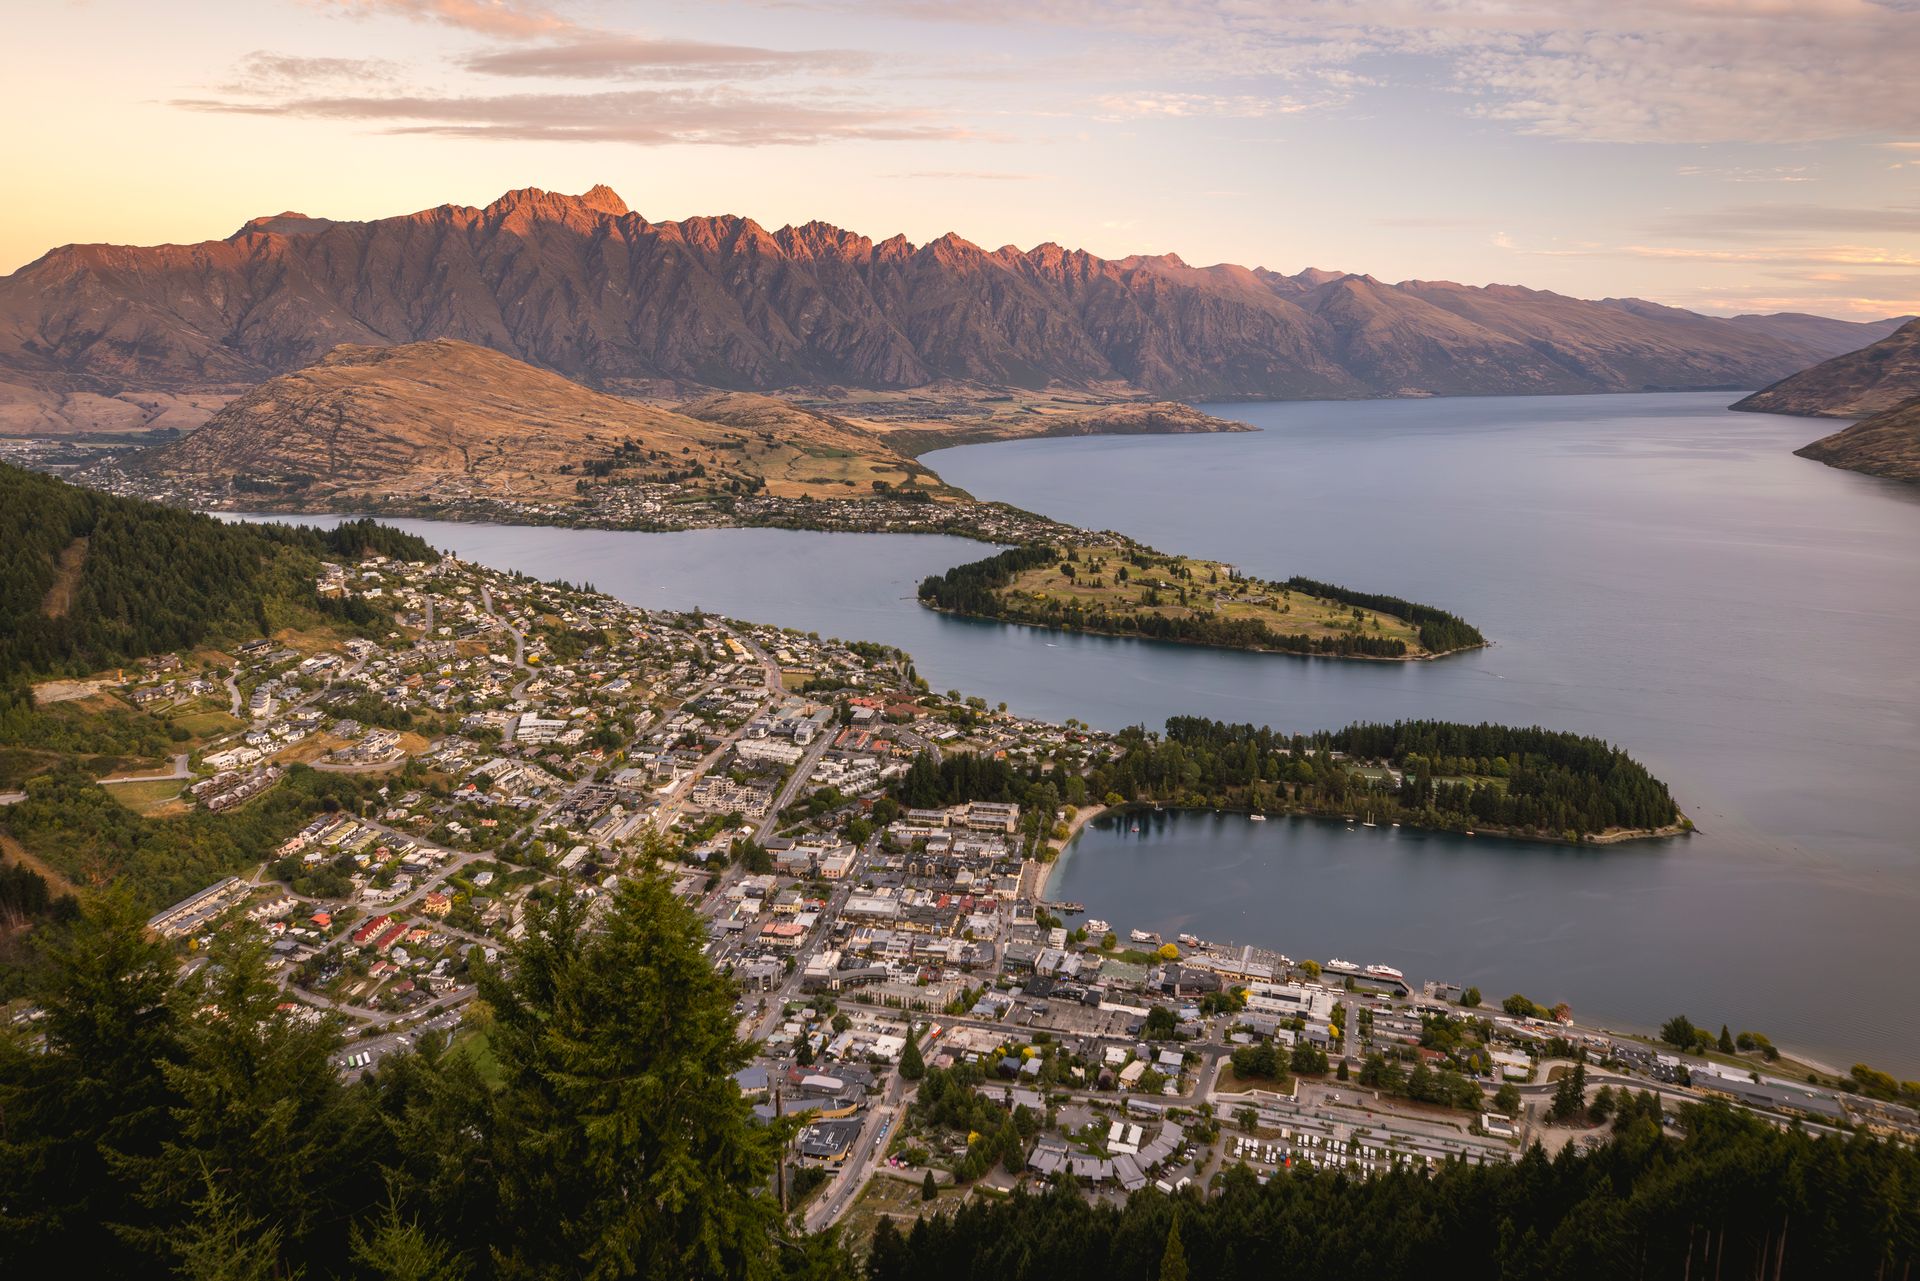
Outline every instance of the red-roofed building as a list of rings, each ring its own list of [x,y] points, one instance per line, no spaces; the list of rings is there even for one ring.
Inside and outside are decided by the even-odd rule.
[[[369,920],[353,932],[350,940],[356,945],[364,946],[391,923],[392,917],[386,913]]]

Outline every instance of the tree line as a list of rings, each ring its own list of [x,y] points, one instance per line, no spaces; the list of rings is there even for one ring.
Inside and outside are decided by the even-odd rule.
[[[323,600],[313,586],[321,559],[354,560],[373,553],[409,560],[437,559],[426,541],[367,519],[347,522],[334,529],[228,522],[146,501],[103,494],[17,467],[0,464],[0,538],[9,552],[0,562],[0,686],[17,700],[26,674],[78,674],[196,645],[214,637],[265,634],[292,609],[361,624],[373,622],[376,612],[357,598]]]
[[[1421,645],[1437,654],[1485,645],[1487,641],[1479,630],[1449,612],[1386,594],[1361,592],[1334,584],[1294,575],[1284,585],[1289,589],[1405,619],[1418,627]]]
[[[1323,1277],[1419,1278],[1467,1272],[1517,1281],[1628,1277],[1659,1281],[1699,1278],[1898,1278],[1910,1275],[1920,1252],[1920,1158],[1912,1149],[1859,1136],[1783,1131],[1719,1104],[1686,1105],[1680,1111],[1680,1138],[1664,1133],[1654,1096],[1622,1094],[1615,1102],[1613,1140],[1588,1153],[1570,1147],[1552,1160],[1536,1145],[1512,1164],[1447,1163],[1428,1174],[1403,1169],[1365,1180],[1304,1168],[1279,1170],[1263,1185],[1242,1166],[1221,1175],[1216,1195],[1137,1193],[1123,1202],[1089,1201],[1067,1180],[1043,1193],[971,1199],[949,1214],[929,1216],[905,1232],[884,1220],[877,1229],[866,1270],[871,1281],[1165,1281],[1178,1242],[1176,1274],[1217,1281],[1319,1281]]]
[[[976,800],[1016,802],[1037,811],[1042,805],[1140,802],[1330,813],[1371,810],[1377,819],[1440,829],[1497,829],[1569,840],[1614,829],[1653,830],[1672,825],[1680,818],[1668,788],[1626,753],[1596,738],[1543,729],[1421,721],[1353,725],[1341,730],[1289,735],[1265,727],[1175,716],[1160,736],[1135,727],[1116,735],[1120,753],[1080,775],[1060,776],[966,753],[917,756],[894,792],[903,805],[926,807]],[[1355,760],[1386,762],[1400,773],[1400,782],[1368,777],[1352,768]]]
[[[420,1050],[390,1054],[365,1078],[348,1084],[331,1061],[347,1047],[335,1022],[290,1015],[256,933],[220,935],[201,970],[183,979],[170,947],[145,936],[141,908],[113,895],[94,902],[34,986],[41,1020],[0,1031],[0,1259],[8,1276],[185,1277],[193,1281],[349,1278],[428,1280],[845,1277],[849,1265],[833,1240],[792,1231],[773,1195],[773,1174],[792,1123],[760,1124],[731,1078],[749,1059],[733,1028],[731,987],[702,956],[700,922],[657,877],[627,879],[587,929],[586,904],[569,894],[530,900],[527,935],[494,966],[477,960],[488,1075],[474,1054],[423,1038]]]

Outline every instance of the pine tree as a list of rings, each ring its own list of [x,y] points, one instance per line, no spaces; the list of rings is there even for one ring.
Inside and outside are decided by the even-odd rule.
[[[1156,1281],[1188,1281],[1188,1265],[1180,1234],[1179,1217],[1177,1209],[1170,1223]]]
[[[142,1272],[141,1258],[151,1256],[152,1235],[166,1219],[138,1201],[138,1164],[156,1157],[173,1126],[169,1110],[176,1101],[163,1069],[181,1057],[178,1022],[169,1000],[176,967],[169,947],[147,935],[142,912],[118,890],[93,900],[65,943],[50,948],[32,992],[45,1016],[36,1025],[42,1044],[31,1048],[25,1036],[0,1035],[0,1255],[25,1275],[128,1276]]]
[[[442,1243],[429,1236],[417,1219],[405,1220],[401,1215],[398,1201],[390,1188],[388,1202],[369,1233],[356,1224],[351,1233],[351,1258],[364,1276],[382,1281],[463,1281],[469,1270],[467,1264]]]
[[[623,880],[588,931],[584,906],[568,895],[533,904],[525,934],[499,969],[482,970],[479,989],[497,1020],[491,1040],[505,1080],[496,1107],[502,1202],[514,1210],[493,1232],[513,1274],[575,1276],[590,1281],[640,1276],[760,1278],[777,1272],[773,1240],[781,1215],[769,1189],[778,1145],[772,1129],[758,1125],[731,1077],[750,1057],[735,1033],[731,990],[702,955],[700,922],[656,875]]]
[[[936,1200],[938,1193],[937,1185],[933,1173],[930,1168],[925,1171],[921,1187],[921,1201],[926,1202]]]
[[[1577,1062],[1561,1078],[1550,1105],[1549,1114],[1554,1121],[1567,1121],[1579,1116],[1584,1107],[1584,1095],[1585,1077],[1584,1063]]]
[[[298,1265],[281,1271],[282,1236],[280,1229],[245,1211],[237,1194],[223,1187],[205,1168],[200,1172],[204,1194],[193,1203],[191,1216],[172,1244],[179,1258],[178,1274],[190,1281],[277,1281],[281,1278],[298,1279],[304,1272]]]
[[[329,1058],[340,1042],[332,1024],[294,1018],[279,1009],[284,997],[265,967],[265,944],[249,930],[234,929],[216,938],[205,970],[175,993],[185,1057],[163,1069],[179,1101],[173,1110],[175,1129],[156,1159],[143,1163],[146,1202],[163,1213],[177,1209],[178,1189],[212,1181],[224,1211],[264,1232],[271,1227],[288,1263],[299,1260],[318,1265],[338,1261],[345,1249],[346,1227],[357,1185],[378,1154],[364,1094],[348,1092]]]
[[[1718,1037],[1717,1047],[1722,1053],[1731,1054],[1735,1052],[1735,1042],[1727,1025],[1723,1024]]]
[[[910,1026],[906,1044],[899,1063],[899,1074],[906,1081],[918,1081],[925,1076],[926,1069],[923,1057],[918,1044],[917,1036]]]

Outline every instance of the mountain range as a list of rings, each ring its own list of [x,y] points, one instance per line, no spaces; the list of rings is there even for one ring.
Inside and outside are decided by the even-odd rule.
[[[1794,315],[1712,317],[1632,299],[1585,301],[1516,286],[1403,281],[1312,269],[1292,275],[1228,265],[1193,268],[1171,254],[1109,259],[1055,245],[987,250],[951,234],[917,247],[898,236],[880,242],[819,222],[772,231],[732,215],[651,223],[604,186],[577,196],[518,189],[481,208],[453,205],[369,221],[341,221],[292,213],[253,219],[222,241],[143,247],[65,245],[0,280],[0,376],[14,407],[0,424],[85,419],[140,425],[154,413],[205,417],[205,395],[230,394],[317,362],[340,343],[372,347],[448,338],[488,347],[606,392],[683,397],[700,389],[913,388],[954,381],[1015,389],[1064,386],[1185,399],[1583,392],[1756,386],[1885,335],[1896,322],[1849,322]]]

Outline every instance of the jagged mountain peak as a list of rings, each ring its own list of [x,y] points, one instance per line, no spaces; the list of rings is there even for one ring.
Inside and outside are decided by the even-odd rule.
[[[918,247],[899,234],[880,241],[817,220],[771,232],[734,214],[650,224],[604,184],[575,196],[521,187],[480,208],[449,204],[398,217],[347,223],[287,213],[254,220],[229,242],[149,247],[91,246],[58,250],[0,281],[0,381],[66,391],[235,389],[313,363],[340,342],[381,346],[443,337],[473,342],[602,389],[706,386],[748,391],[824,385],[906,389],[946,379],[1015,386],[1128,384],[1161,397],[1301,397],[1587,391],[1763,385],[1842,348],[1819,345],[1880,336],[1844,322],[1767,328],[1668,309],[1597,304],[1510,286],[1381,282],[1369,275],[1309,269],[1292,276],[1224,264],[1197,269],[1173,253],[1107,259],[1053,242],[989,252],[953,231]]]

